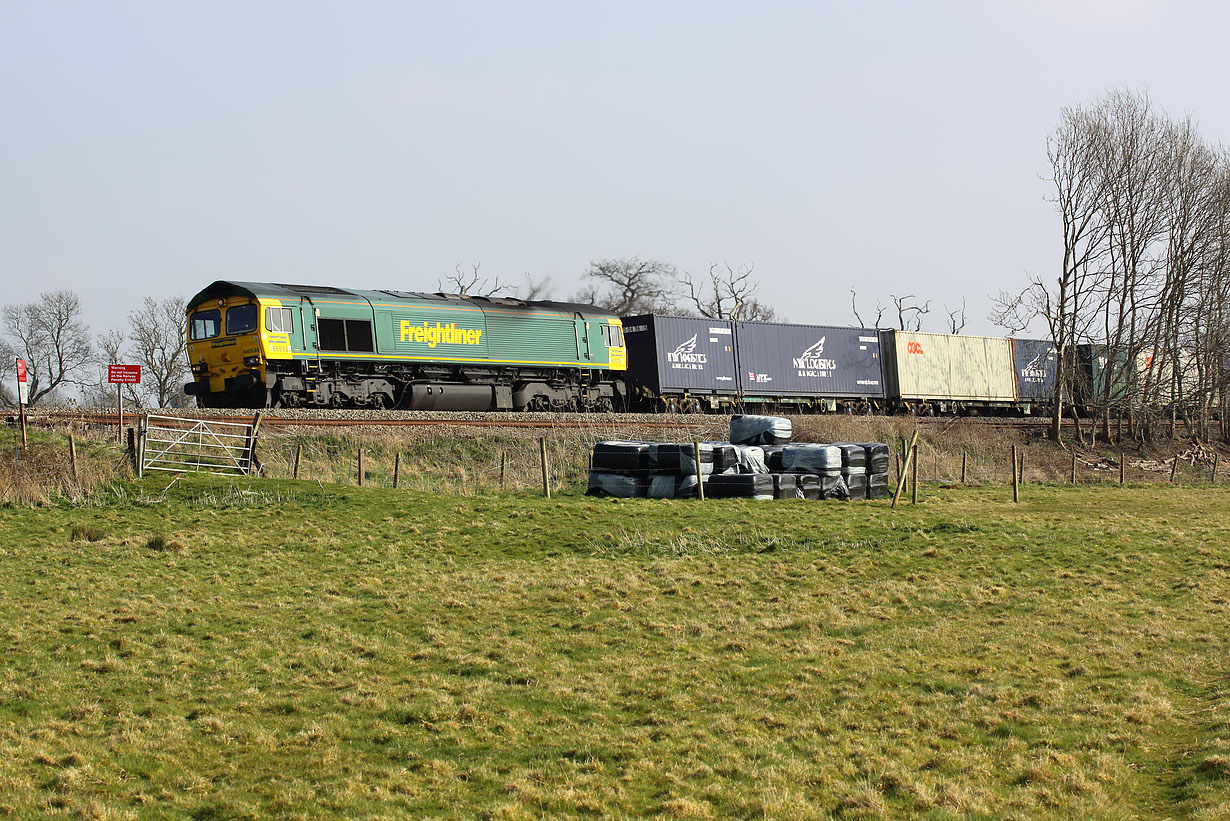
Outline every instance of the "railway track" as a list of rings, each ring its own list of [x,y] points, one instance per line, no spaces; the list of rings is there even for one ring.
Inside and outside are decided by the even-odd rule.
[[[410,427],[451,426],[502,429],[539,429],[562,428],[586,429],[596,427],[630,426],[663,429],[698,426],[713,422],[718,417],[684,414],[657,415],[639,414],[551,414],[549,418],[539,418],[544,415],[459,413],[455,415],[424,414],[411,417],[362,411],[352,415],[312,416],[289,416],[272,411],[261,414],[263,427]],[[917,417],[918,424],[927,427],[949,427],[970,425],[1006,429],[1034,429],[1049,426],[1050,420],[1044,417],[939,417]],[[48,426],[74,424],[112,426],[120,424],[117,413],[93,411],[54,411],[27,417],[30,424]],[[247,414],[215,414],[162,410],[156,415],[178,415],[209,422],[250,421],[254,416]],[[145,418],[146,412],[124,414],[125,423]],[[1066,418],[1061,423],[1070,428],[1072,421]]]

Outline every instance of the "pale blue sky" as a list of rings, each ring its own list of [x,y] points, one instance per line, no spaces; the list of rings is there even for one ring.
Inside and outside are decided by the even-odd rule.
[[[1224,43],[1230,15],[1223,4],[1096,0],[976,3],[628,2],[415,3],[407,2],[0,2],[0,303],[24,302],[51,288],[77,289],[96,333],[118,325],[143,296],[189,295],[216,278],[431,290],[460,263],[507,280],[550,276],[565,297],[592,258],[639,255],[702,273],[713,262],[755,263],[764,299],[794,322],[852,323],[848,291],[854,284],[867,308],[891,293],[916,293],[938,306],[925,329],[944,330],[941,306],[968,299],[971,333],[997,333],[986,318],[990,294],[1056,267],[1058,226],[1047,201],[1045,142],[1062,106],[1089,101],[1111,87],[1147,88],[1157,105],[1176,115],[1192,112],[1209,142],[1227,142]]]

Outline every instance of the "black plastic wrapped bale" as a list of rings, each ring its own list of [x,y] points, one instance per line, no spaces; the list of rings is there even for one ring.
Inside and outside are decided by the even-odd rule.
[[[741,461],[738,447],[727,442],[707,442],[713,449],[714,474],[744,472],[740,469]]]
[[[648,466],[649,445],[643,442],[621,441],[607,441],[594,444],[592,466],[594,470],[603,472],[622,471],[644,471]]]
[[[771,474],[774,484],[774,498],[779,500],[784,499],[804,499],[803,490],[799,483],[800,476],[793,474],[779,474]]]
[[[836,476],[823,476],[818,478],[817,498],[825,500],[846,500],[850,498],[850,492],[846,480],[841,475]]]
[[[847,485],[850,499],[855,500],[865,500],[867,496],[868,482],[865,474],[857,474],[843,477]]]
[[[797,443],[785,446],[782,452],[782,472],[805,473],[820,475],[841,475],[842,454],[840,449],[831,445]]]
[[[648,445],[648,462],[649,470],[654,473],[696,475],[695,448],[694,443],[656,443]],[[714,472],[714,446],[707,443],[700,443],[701,475],[708,475]]]
[[[890,495],[889,488],[889,479],[888,474],[869,474],[867,477],[867,498],[872,500],[877,499],[886,498]]]
[[[810,500],[820,500],[822,498],[822,485],[823,481],[831,481],[828,479],[823,479],[819,476],[812,474],[802,474],[797,476],[798,487],[802,494],[803,498]],[[841,481],[840,476],[836,476],[835,481]]]
[[[707,498],[751,498],[759,500],[770,500],[774,498],[774,482],[770,474],[724,474],[711,476],[705,483],[705,493]]]
[[[780,473],[784,472],[782,466],[782,453],[784,446],[776,445],[778,446],[761,446],[764,454],[764,460],[767,467],[771,473]]]
[[[866,471],[867,475],[878,474],[888,474],[891,466],[891,449],[886,443],[860,443],[866,453]]]
[[[586,495],[625,498],[634,498],[646,496],[649,488],[649,477],[644,475],[633,475],[610,473],[598,471],[590,471]]]
[[[842,454],[842,475],[851,475],[866,473],[866,452],[863,445],[850,443],[834,443],[834,446],[840,449]]]
[[[731,444],[752,445],[776,445],[790,443],[792,436],[792,424],[790,420],[782,417],[751,415],[733,415],[730,424],[730,440]]]
[[[737,454],[737,465],[739,473],[748,474],[769,474],[770,472],[765,461],[765,455],[762,447],[753,445],[732,445]]]
[[[695,475],[656,474],[650,476],[646,495],[650,498],[666,499],[693,498],[697,495],[696,490],[697,480]]]

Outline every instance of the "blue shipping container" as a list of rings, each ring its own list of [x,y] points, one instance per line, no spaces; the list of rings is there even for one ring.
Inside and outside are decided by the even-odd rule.
[[[1026,402],[1049,401],[1053,399],[1058,360],[1055,346],[1052,342],[1044,340],[1035,340],[1013,339],[1012,344],[1017,386],[1018,400]]]
[[[735,327],[737,356],[741,392],[748,396],[807,396],[849,398],[876,398],[885,396],[879,336],[876,330],[845,327],[753,322],[738,322]]]
[[[735,394],[738,390],[736,377],[733,327],[727,320],[642,315],[622,319],[628,355],[627,379],[634,386],[655,393],[687,392],[701,394]]]

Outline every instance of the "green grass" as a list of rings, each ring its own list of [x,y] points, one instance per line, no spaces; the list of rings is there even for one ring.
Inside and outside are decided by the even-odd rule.
[[[859,503],[542,499],[526,495],[472,498],[276,481],[165,480],[112,487],[94,502],[0,511],[0,813],[213,818],[426,815],[512,817],[608,815],[827,817],[1226,817],[1230,812],[1229,489],[1203,487],[1028,487],[1015,507],[1008,488],[927,489],[918,508]]]

